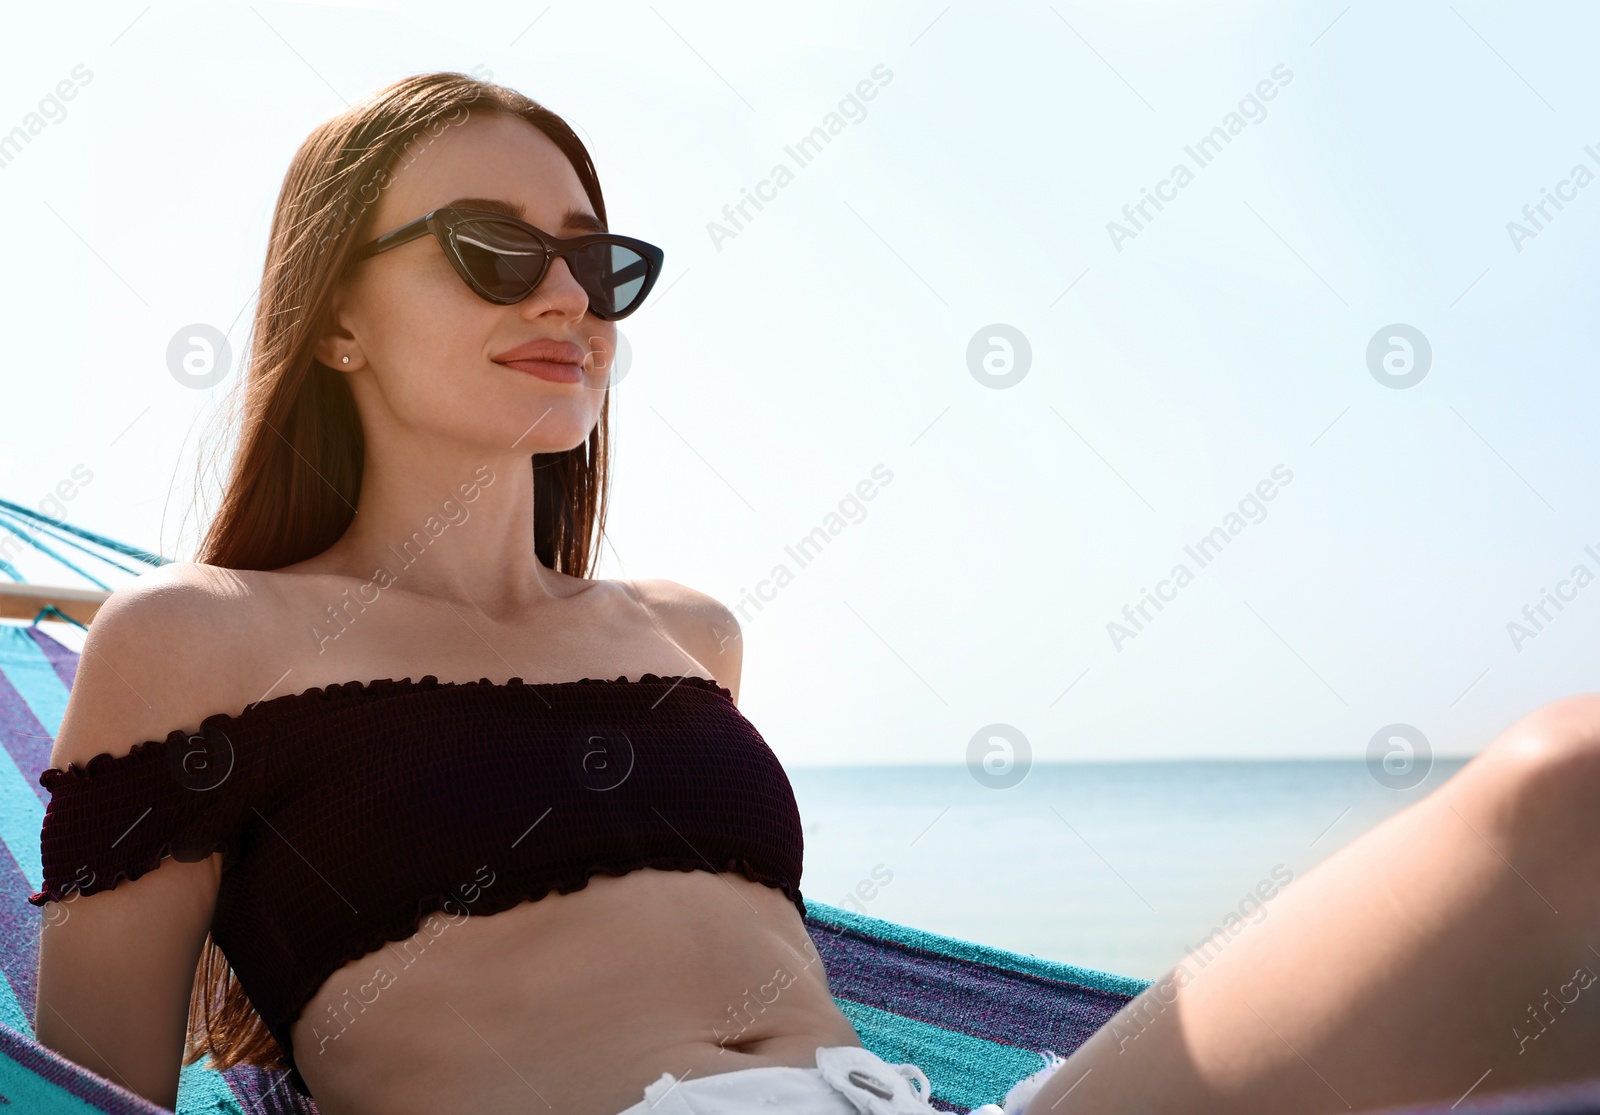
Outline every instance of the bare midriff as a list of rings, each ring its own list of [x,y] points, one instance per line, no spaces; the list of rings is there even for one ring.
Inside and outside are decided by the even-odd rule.
[[[813,1067],[817,1047],[862,1044],[830,994],[822,963],[794,904],[781,891],[730,873],[641,869],[619,877],[595,876],[583,890],[524,903],[491,915],[470,915],[470,906],[433,916],[409,941],[394,942],[335,971],[310,1000],[291,1030],[296,1063],[324,1115],[379,1115],[468,1110],[483,1115],[554,1111],[567,1115],[613,1115],[642,1100],[644,1087],[668,1073],[681,1080],[768,1065]]]

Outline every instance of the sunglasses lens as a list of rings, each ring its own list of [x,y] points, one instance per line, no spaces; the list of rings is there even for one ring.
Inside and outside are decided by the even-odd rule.
[[[491,298],[508,303],[518,301],[527,296],[541,279],[545,264],[544,248],[538,241],[517,226],[489,220],[474,220],[456,224],[452,237],[458,254],[466,270]]]
[[[621,244],[600,242],[590,245],[569,258],[575,277],[589,295],[591,312],[604,320],[612,320],[630,314],[639,304],[649,273],[648,261],[633,249]]]
[[[547,258],[542,243],[517,225],[490,219],[472,219],[455,224],[451,237],[463,266],[487,297],[505,304],[514,303],[528,296],[543,278]],[[618,242],[594,242],[566,256],[570,270],[589,298],[591,312],[603,320],[615,320],[632,312],[641,301],[650,275],[649,261],[642,254]]]

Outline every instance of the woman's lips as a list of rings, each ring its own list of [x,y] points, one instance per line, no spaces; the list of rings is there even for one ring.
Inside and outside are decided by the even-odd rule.
[[[503,366],[527,373],[548,381],[567,383],[577,383],[582,381],[582,367],[576,364],[543,360],[515,360],[503,362]]]
[[[577,343],[549,338],[536,338],[490,357],[506,367],[552,382],[569,383],[581,382],[587,355]]]

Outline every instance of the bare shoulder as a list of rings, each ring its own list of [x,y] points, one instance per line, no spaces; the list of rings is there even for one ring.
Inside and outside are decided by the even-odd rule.
[[[742,662],[742,632],[733,612],[714,597],[665,578],[613,582],[665,625],[680,650],[692,658],[705,676],[728,688],[737,700]]]
[[[63,719],[52,750],[51,766],[81,765],[99,752],[121,755],[143,740],[163,738],[175,729],[195,727],[206,714],[229,710],[214,706],[233,680],[229,647],[241,643],[237,636],[250,625],[243,612],[252,606],[253,588],[246,574],[197,563],[172,563],[153,569],[110,595],[90,624]]]
[[[41,926],[35,1035],[42,1044],[168,1108],[176,1101],[191,990],[221,878],[222,851],[191,863],[167,857],[135,880],[118,879],[91,896],[66,895],[48,910]],[[177,563],[154,569],[110,595],[91,622],[51,758],[52,767],[83,766],[97,754],[124,755],[135,745],[196,727],[218,695],[218,681],[243,654],[224,654],[251,586],[229,569]],[[74,814],[51,810],[45,830],[71,828]]]

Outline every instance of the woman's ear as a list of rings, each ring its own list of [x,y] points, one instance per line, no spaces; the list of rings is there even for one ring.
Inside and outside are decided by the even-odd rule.
[[[338,371],[352,371],[364,365],[364,360],[358,344],[346,321],[347,291],[344,284],[340,283],[335,288],[313,351],[314,357],[323,364]]]

